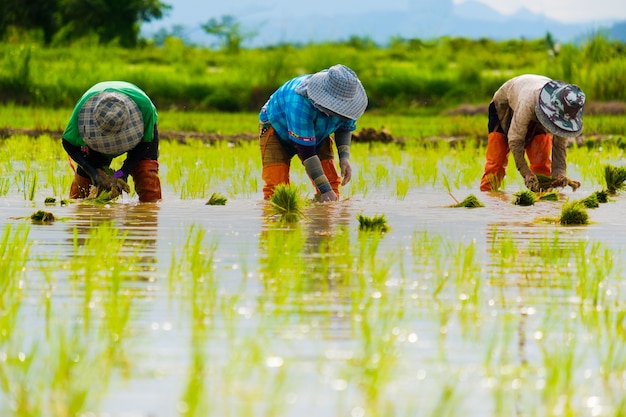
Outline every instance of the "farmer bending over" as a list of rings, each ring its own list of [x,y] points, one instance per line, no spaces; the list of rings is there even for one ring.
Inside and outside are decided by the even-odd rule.
[[[566,179],[566,150],[569,138],[575,138],[582,132],[582,115],[585,95],[578,86],[551,79],[543,76],[527,74],[515,77],[506,82],[496,91],[489,106],[488,127],[489,131],[485,167],[480,186],[481,192],[499,188],[506,171],[509,149],[513,155],[516,166],[529,190],[536,192],[540,190],[537,174],[554,177],[553,187],[571,185],[574,190],[580,186],[579,182]],[[525,152],[531,165],[526,162]]]
[[[356,130],[356,121],[364,112],[368,103],[366,92],[356,74],[348,67],[338,64],[314,74],[299,76],[288,81],[272,94],[260,112],[260,148],[262,159],[262,173],[264,198],[269,199],[277,185],[289,183],[290,160],[297,154],[317,191],[316,195],[322,202],[339,200],[339,185],[346,185],[351,179],[351,169],[349,158],[352,131]],[[337,172],[332,145],[333,141],[329,136],[334,133],[342,179]]]
[[[156,108],[146,93],[133,84],[122,81],[107,81],[98,83],[85,92],[74,108],[69,123],[62,136],[63,147],[78,167],[75,171],[75,176],[70,188],[70,198],[86,198],[89,194],[91,184],[95,185],[100,191],[107,190],[118,195],[120,191],[116,185],[122,183],[124,191],[129,192],[126,182],[128,175],[132,175],[136,192],[141,202],[153,202],[161,199],[161,188],[159,179],[157,113]],[[110,176],[106,173],[113,158],[126,153],[126,158],[121,168]]]

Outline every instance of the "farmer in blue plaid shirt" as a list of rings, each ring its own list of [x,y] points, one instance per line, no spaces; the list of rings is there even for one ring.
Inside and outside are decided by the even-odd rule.
[[[339,185],[345,185],[350,181],[352,172],[349,159],[352,130],[356,130],[356,121],[364,112],[368,103],[366,92],[356,74],[349,67],[339,64],[313,74],[300,76],[287,81],[272,95],[260,111],[260,147],[263,168],[262,173],[264,198],[269,200],[278,184],[288,184],[291,159],[297,154],[304,166],[307,174],[316,188],[316,196],[323,202],[339,200]],[[339,156],[340,177],[335,166],[332,134]]]

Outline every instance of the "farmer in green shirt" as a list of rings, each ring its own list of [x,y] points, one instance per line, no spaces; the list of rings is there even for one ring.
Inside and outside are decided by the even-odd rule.
[[[70,198],[86,198],[89,194],[91,185],[95,185],[100,190],[112,190],[112,184],[125,184],[124,191],[130,191],[125,183],[130,174],[133,178],[136,192],[141,202],[153,202],[161,199],[161,188],[159,179],[157,113],[156,108],[146,93],[133,84],[122,81],[105,81],[95,85],[85,92],[76,105],[62,137],[63,146],[71,159],[78,165],[70,190]],[[106,174],[112,159],[125,153],[126,157],[121,168],[110,176]]]

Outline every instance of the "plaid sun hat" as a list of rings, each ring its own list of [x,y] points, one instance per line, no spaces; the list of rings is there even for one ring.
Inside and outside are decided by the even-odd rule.
[[[550,81],[544,85],[540,92],[537,105],[535,111],[537,117],[541,124],[553,134],[561,137],[572,138],[576,137],[581,133],[583,126],[582,116],[585,99],[585,95],[578,86],[558,81]]]
[[[143,139],[144,129],[143,119],[140,109],[132,99],[122,93],[110,91],[103,91],[89,98],[81,108],[78,119],[79,131],[87,146],[101,153],[108,155],[120,155],[134,148]]]
[[[341,64],[337,64],[327,69],[311,75],[307,83],[307,95],[314,103],[333,112],[352,120],[358,119],[364,112],[368,103],[366,92],[356,74],[349,68]]]

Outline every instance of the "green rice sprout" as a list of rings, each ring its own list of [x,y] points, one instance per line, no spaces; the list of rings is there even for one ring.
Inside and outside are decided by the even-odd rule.
[[[10,184],[11,182],[9,178],[0,178],[0,196],[4,196],[7,195],[10,189]]]
[[[70,204],[70,200],[69,199],[65,199],[63,198],[58,201],[55,197],[46,197],[43,203],[47,206],[52,206],[57,204],[58,203],[62,206],[66,206]]]
[[[288,223],[295,223],[306,217],[302,211],[304,200],[302,199],[296,186],[291,184],[279,184],[274,190],[273,195],[269,198],[270,207],[274,215],[279,218],[280,221]]]
[[[25,200],[33,201],[36,193],[38,178],[36,170],[35,172],[29,172],[19,173],[16,179],[19,188],[21,188],[22,193]]]
[[[599,203],[603,204],[604,203],[608,203],[609,201],[609,195],[608,191],[603,189],[604,190],[596,191],[593,193],[596,197]]]
[[[541,192],[537,194],[538,200],[543,201],[559,201],[559,197],[558,192],[554,191],[547,191],[545,192]]]
[[[590,209],[597,208],[598,208],[600,203],[599,204],[598,196],[596,193],[592,193],[592,194],[582,200],[581,200],[586,208]]]
[[[51,223],[55,221],[55,217],[53,213],[44,211],[43,210],[39,210],[35,212],[30,216],[30,217],[33,222],[36,223]]]
[[[487,177],[491,190],[495,192],[500,191],[501,183],[498,179],[496,175],[489,173],[491,174],[487,174]]]
[[[563,206],[560,218],[559,219],[560,224],[565,225],[584,225],[589,223],[589,217],[586,209],[584,203],[580,200],[576,200],[572,202],[566,202]]]
[[[109,190],[103,190],[98,193],[98,194],[96,198],[92,200],[94,202],[98,204],[107,204],[114,200],[111,197],[111,191]]]
[[[537,195],[533,192],[529,190],[524,190],[517,193],[513,194],[514,198],[513,200],[513,204],[523,206],[533,206],[538,199]]]
[[[539,185],[539,189],[542,190],[548,190],[552,188],[552,184],[554,180],[554,178],[550,176],[548,176],[541,174],[535,174],[537,178]]]
[[[358,213],[357,218],[359,222],[359,231],[378,231],[384,233],[388,231],[389,227],[386,219],[384,214],[379,215],[375,215],[371,217],[366,216]]]
[[[485,206],[474,194],[470,194],[462,201],[457,204],[452,206],[453,207],[477,208],[481,207],[485,207]]]
[[[205,205],[225,205],[227,201],[227,198],[219,193],[215,192],[214,191]]]
[[[618,193],[620,191],[626,189],[626,184],[623,183],[626,181],[626,167],[618,167],[610,165],[606,165],[604,172],[604,177],[606,184],[606,189],[608,193],[613,195]]]

